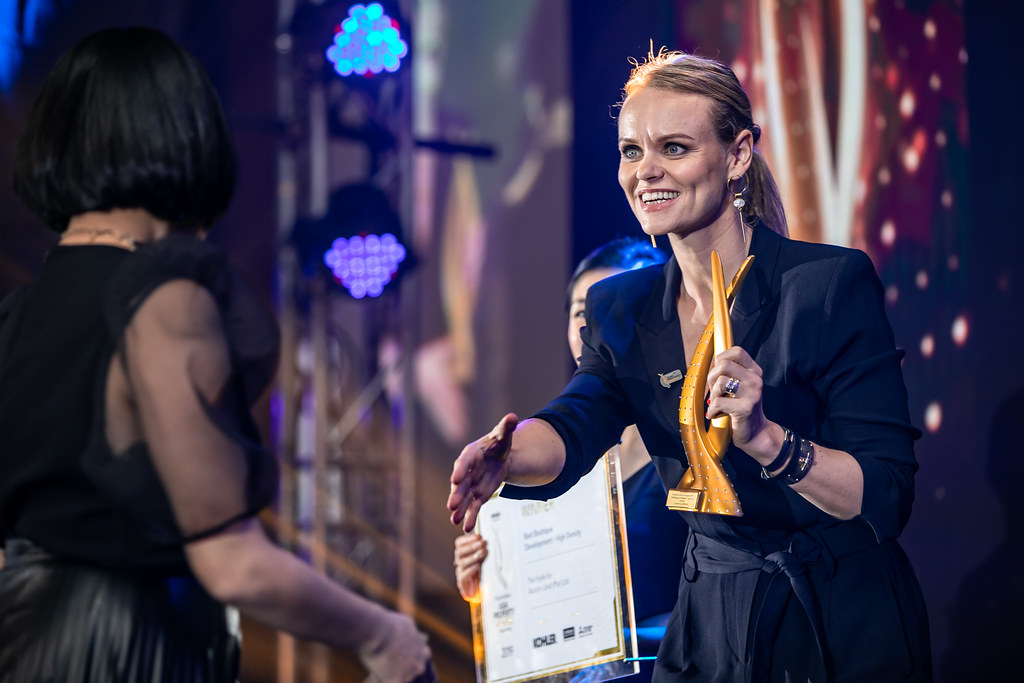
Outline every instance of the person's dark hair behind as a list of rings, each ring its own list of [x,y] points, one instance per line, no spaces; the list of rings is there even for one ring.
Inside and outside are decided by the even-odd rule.
[[[47,77],[14,153],[13,186],[17,195],[47,226],[62,232],[72,215],[118,208],[142,208],[178,229],[195,230],[208,227],[227,211],[235,186],[235,155],[226,120],[213,87],[202,65],[168,37],[148,27],[100,30],[62,57]]]
[[[643,239],[631,237],[620,237],[597,248],[581,260],[574,271],[567,285],[565,297],[567,311],[571,309],[573,288],[581,276],[590,271],[601,268],[628,270],[666,263],[668,257],[666,253]]]

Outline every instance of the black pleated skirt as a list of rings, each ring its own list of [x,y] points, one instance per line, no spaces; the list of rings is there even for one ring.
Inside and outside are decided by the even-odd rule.
[[[237,613],[212,599],[194,578],[157,576],[139,572],[108,569],[54,558],[24,540],[7,541],[5,565],[0,572],[0,683],[231,683],[237,680],[239,646]]]

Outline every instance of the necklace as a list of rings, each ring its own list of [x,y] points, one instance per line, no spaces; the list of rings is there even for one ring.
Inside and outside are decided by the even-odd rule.
[[[83,244],[74,238],[79,237],[86,240],[87,244],[97,243],[120,247],[133,252],[137,246],[136,240],[129,236],[108,228],[75,227],[64,231],[60,241],[66,245],[77,244]],[[71,243],[65,240],[72,238]]]

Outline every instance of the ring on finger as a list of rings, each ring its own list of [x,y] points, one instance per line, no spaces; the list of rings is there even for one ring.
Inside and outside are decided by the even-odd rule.
[[[732,377],[728,377],[723,387],[723,395],[727,397],[734,398],[738,389],[741,381]]]

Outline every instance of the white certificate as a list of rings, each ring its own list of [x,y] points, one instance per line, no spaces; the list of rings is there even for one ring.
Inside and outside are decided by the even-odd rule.
[[[494,497],[482,507],[477,530],[488,543],[489,555],[482,567],[480,602],[473,607],[479,681],[490,683],[509,683],[532,680],[569,681],[586,668],[586,681],[600,681],[632,673],[637,669],[630,659],[636,651],[635,640],[623,633],[634,634],[631,593],[628,580],[628,561],[617,462],[612,451],[568,492],[548,501],[518,501]]]

